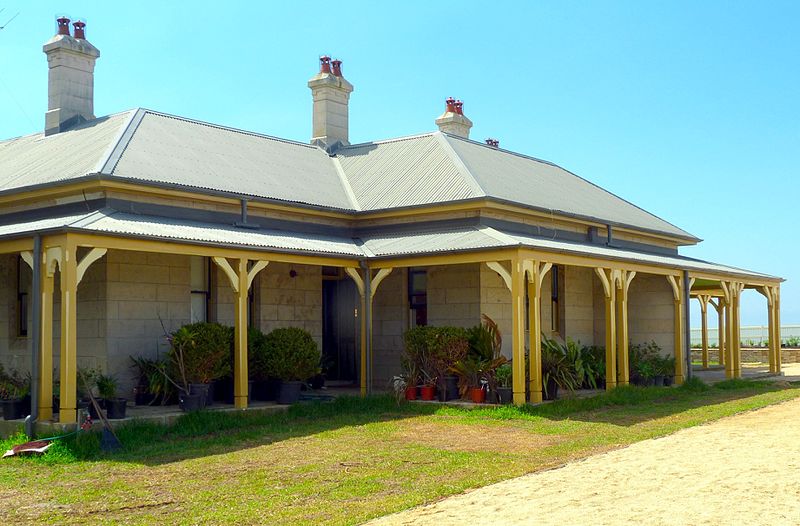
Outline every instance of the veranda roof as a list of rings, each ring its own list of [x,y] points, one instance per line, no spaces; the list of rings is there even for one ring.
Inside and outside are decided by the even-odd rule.
[[[357,238],[261,228],[256,230],[216,223],[207,223],[156,216],[140,215],[106,209],[88,213],[0,225],[0,239],[22,237],[37,233],[50,233],[69,231],[235,248],[242,247],[258,250],[303,254],[332,255],[360,260],[470,252],[497,249],[528,248],[542,251],[649,265],[668,268],[728,275],[733,277],[777,280],[781,278],[738,268],[677,255],[663,255],[593,244],[551,239],[503,230],[487,226],[474,226],[450,229],[378,234]]]

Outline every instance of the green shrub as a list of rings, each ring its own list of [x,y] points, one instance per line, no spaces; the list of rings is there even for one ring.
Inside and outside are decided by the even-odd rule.
[[[264,346],[267,357],[267,370],[275,377],[285,381],[306,381],[319,372],[320,352],[316,343],[308,332],[300,328],[277,328],[265,336]]]
[[[434,385],[439,380],[451,372],[452,367],[466,356],[470,348],[467,330],[457,327],[450,327],[418,326],[409,330],[404,334],[405,348],[402,364],[406,374],[428,385]]]
[[[231,350],[233,343],[233,328],[216,323],[199,322],[183,326],[170,336],[171,347],[169,353],[174,368],[173,375],[178,377],[183,384],[200,383],[207,383],[230,374],[232,369],[231,364]]]
[[[498,367],[495,372],[495,376],[497,383],[498,387],[505,388],[511,388],[513,380],[513,371],[512,367],[510,363],[506,363]]]
[[[107,375],[99,374],[95,380],[98,394],[100,398],[107,399],[112,399],[116,397],[118,382],[112,375]]]
[[[261,331],[252,327],[248,329],[248,370],[250,379],[258,381],[262,381],[274,375],[270,368],[267,351],[265,343],[265,336]]]

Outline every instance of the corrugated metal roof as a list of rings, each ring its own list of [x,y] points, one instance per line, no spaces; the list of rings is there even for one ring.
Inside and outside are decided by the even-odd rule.
[[[780,279],[776,277],[739,268],[681,256],[670,256],[639,252],[600,245],[587,244],[550,240],[522,234],[506,232],[501,232],[502,235],[506,235],[515,240],[520,244],[527,247],[549,251],[591,256],[600,258],[651,264],[672,268],[728,274],[751,277],[760,277],[774,279]]]
[[[72,231],[113,234],[129,237],[195,242],[220,246],[249,247],[298,253],[329,254],[350,257],[363,257],[364,253],[352,238],[300,233],[265,229],[253,230],[219,224],[184,221],[170,218],[123,213],[112,210],[102,210],[83,214],[4,225],[0,225],[0,237],[10,237],[44,230],[66,228]]]
[[[487,195],[507,201],[520,203],[541,209],[578,216],[690,238],[694,236],[588,181],[554,164],[458,138],[445,135],[446,140]]]
[[[74,179],[94,172],[117,137],[133,111],[129,111],[97,119],[78,126],[71,130],[46,137],[41,133],[0,142],[0,191]]]
[[[694,236],[555,165],[438,132],[412,137],[340,148],[334,161],[324,150],[311,145],[279,139],[140,109],[105,117],[49,137],[41,134],[0,142],[0,192],[76,178],[103,170],[103,174],[130,180],[272,199],[346,211],[371,211],[451,202],[487,197],[537,208],[690,239]]]
[[[250,230],[221,224],[186,221],[170,218],[124,213],[106,209],[89,213],[0,225],[0,237],[12,237],[40,231],[66,228],[70,230],[155,239],[192,242],[221,246],[251,247],[296,253],[329,254],[364,259],[379,257],[407,256],[504,248],[526,247],[543,251],[588,256],[606,260],[614,260],[743,277],[780,279],[773,276],[692,258],[645,253],[599,245],[553,240],[483,226],[409,233],[405,232],[374,235],[357,240],[352,238],[264,229]]]
[[[441,138],[433,134],[376,143],[369,143],[344,148],[338,151],[336,156],[362,210],[376,210],[462,200],[483,196],[481,189],[471,182],[469,175],[454,160],[442,146]]]
[[[623,261],[654,265],[668,268],[710,272],[743,277],[752,277],[780,279],[772,276],[734,267],[681,256],[668,256],[614,248],[606,246],[553,240],[500,230],[490,227],[471,227],[444,231],[423,232],[411,234],[403,233],[379,235],[363,239],[364,247],[376,257],[387,257],[409,255],[420,255],[444,252],[523,247],[552,252],[589,256],[601,259]]]
[[[316,147],[152,112],[146,111],[111,173],[117,176],[138,180],[179,185],[308,204],[344,210],[353,208],[336,170],[327,153]]]
[[[510,244],[497,239],[493,234],[492,229],[471,227],[444,231],[420,232],[411,234],[407,233],[386,234],[371,236],[362,240],[366,249],[373,255],[377,257],[437,253],[442,252],[471,250],[504,247]]]

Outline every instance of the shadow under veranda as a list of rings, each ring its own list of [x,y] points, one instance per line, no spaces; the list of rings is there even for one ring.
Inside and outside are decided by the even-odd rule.
[[[112,453],[100,452],[100,433],[88,433],[65,443],[77,460],[130,463],[154,466],[243,450],[348,427],[434,415],[441,412],[446,415],[473,413],[478,418],[505,420],[521,418],[539,417],[554,421],[567,420],[629,426],[667,417],[693,409],[748,398],[767,392],[800,388],[800,385],[778,385],[767,382],[746,382],[724,388],[701,385],[673,388],[646,388],[627,386],[587,398],[567,398],[543,405],[509,406],[468,409],[429,404],[398,403],[391,396],[343,397],[330,402],[315,402],[299,404],[279,413],[202,411],[183,415],[171,426],[136,420],[115,429],[123,448]]]
[[[182,415],[171,426],[137,419],[127,422],[114,430],[122,445],[121,449],[111,452],[103,452],[100,448],[101,434],[97,432],[82,433],[64,443],[78,461],[124,462],[154,466],[262,446],[294,438],[309,436],[342,428],[410,418],[435,414],[441,407],[427,404],[400,404],[391,396],[374,396],[366,398],[341,397],[329,402],[303,402],[280,412],[228,412],[200,411]]]

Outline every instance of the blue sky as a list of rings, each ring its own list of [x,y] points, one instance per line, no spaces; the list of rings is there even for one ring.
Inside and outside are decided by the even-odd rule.
[[[795,218],[800,201],[800,71],[799,2],[621,2],[343,2],[109,2],[0,0],[0,25],[19,11],[19,16],[0,32],[0,139],[27,134],[43,128],[48,67],[40,46],[55,32],[54,14],[64,13],[87,20],[87,38],[101,50],[95,78],[95,111],[98,116],[138,106],[303,141],[310,137],[311,103],[306,81],[317,71],[317,56],[327,53],[342,59],[345,76],[356,86],[351,99],[351,141],[356,142],[431,131],[448,95],[465,100],[465,114],[473,120],[472,139],[499,138],[502,147],[551,160],[706,240],[698,246],[683,249],[681,253],[785,277],[782,293],[782,323],[800,323],[800,253]],[[752,290],[743,297],[742,324],[766,324],[765,299]]]

